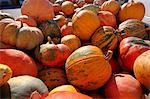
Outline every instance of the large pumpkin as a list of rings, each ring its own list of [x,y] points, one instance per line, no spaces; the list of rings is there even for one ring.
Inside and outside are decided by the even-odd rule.
[[[132,0],[131,1],[131,2],[124,3],[121,7],[120,12],[119,10],[118,18],[120,22],[122,22],[128,19],[133,19],[142,20],[145,14],[145,8],[143,3],[141,2],[135,2]]]
[[[118,35],[120,41],[124,38],[132,36],[142,38],[147,38],[148,34],[146,32],[145,24],[141,21],[134,19],[129,19],[125,21],[120,24],[119,23],[118,32],[119,37]]]
[[[2,64],[0,64],[0,86],[4,85],[11,77],[12,75],[12,71],[10,67],[6,65]]]
[[[142,92],[142,88],[139,81],[137,80],[132,76],[128,74],[123,74],[119,73],[121,74],[116,74],[110,78],[110,79],[107,83],[104,88],[104,91],[106,98],[115,99],[141,99],[143,94]]]
[[[93,12],[89,10],[83,10],[73,16],[72,18],[73,30],[73,34],[77,36],[82,40],[85,41],[89,40],[91,36],[94,32],[100,25],[100,23],[97,15]]]
[[[141,83],[142,84],[147,88],[150,90],[150,74],[149,76],[150,70],[150,48],[149,50],[144,52],[140,55],[138,56],[134,63],[134,65],[133,69],[136,79],[140,81]]]
[[[71,84],[82,90],[94,90],[99,88],[104,85],[109,78],[112,72],[111,67],[108,61],[106,60],[108,57],[105,60],[105,57],[103,53],[98,47],[90,45],[86,46],[81,47],[73,52],[68,58],[65,65],[65,68],[68,80]]]
[[[0,64],[5,64],[9,66],[12,70],[13,72],[13,76],[26,75],[36,76],[37,74],[37,67],[35,63],[32,58],[28,56],[28,55],[21,51],[13,49],[0,49]]]
[[[119,53],[120,53],[119,55],[122,63],[122,67],[130,71],[134,70],[133,69],[134,62],[137,57],[144,52],[148,50],[150,50],[150,41],[146,40],[143,40],[139,38],[135,37],[130,37],[123,39],[120,44],[119,49]]]
[[[105,53],[109,50],[114,50],[116,48],[118,40],[116,35],[115,34],[115,29],[109,26],[104,26],[99,28],[94,32],[94,33],[91,39],[92,44],[100,48]]]
[[[25,15],[33,17],[38,23],[46,20],[50,20],[53,19],[54,15],[53,6],[52,8],[52,3],[48,0],[24,0],[24,1],[21,7],[21,11],[22,15]]]
[[[67,84],[67,79],[66,78],[65,71],[61,68],[50,68],[43,70],[39,72],[38,76],[47,86],[49,90],[51,90],[56,87],[62,85]]]
[[[7,44],[11,44],[9,45],[15,46],[20,49],[25,49],[30,50],[34,48],[38,45],[43,41],[44,37],[41,30],[35,27],[30,27],[23,23],[19,21],[15,21],[11,23],[6,25],[3,29],[3,31],[1,33],[1,38],[2,42],[6,43]]]

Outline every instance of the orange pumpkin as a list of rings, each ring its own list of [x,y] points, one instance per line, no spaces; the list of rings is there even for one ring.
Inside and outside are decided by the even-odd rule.
[[[37,74],[37,67],[33,59],[29,56],[23,52],[18,50],[12,49],[0,49],[0,55],[1,59],[0,60],[0,64],[5,64],[9,66],[12,70],[13,72],[13,76],[26,75],[36,76]]]
[[[74,4],[70,1],[66,1],[64,2],[63,2],[61,6],[62,11],[62,13],[63,11],[66,16],[71,15],[74,13],[74,8],[75,10]]]
[[[72,22],[68,22],[68,23],[63,25],[61,28],[61,32],[62,36],[63,36],[67,35],[72,34],[73,31]]]
[[[11,77],[12,75],[12,71],[10,67],[6,65],[2,64],[0,64],[0,86],[1,86],[7,82]]]
[[[66,45],[73,51],[77,49],[81,46],[81,42],[79,38],[77,36],[73,35],[67,35],[61,38],[61,43]]]
[[[134,63],[133,69],[136,79],[140,81],[140,83],[144,85],[146,88],[150,90],[150,74],[149,76],[150,70],[150,50],[143,52],[142,54],[137,57]]]
[[[106,1],[102,4],[100,8],[101,8],[102,11],[108,11],[114,14],[115,15],[117,15],[121,7],[119,3],[115,0],[109,0],[107,1]]]
[[[35,20],[31,17],[26,15],[22,15],[22,16],[17,17],[16,21],[22,21],[20,22],[25,23],[30,26],[35,27],[37,26],[37,24]]]
[[[125,3],[121,6],[121,10],[119,12],[118,18],[120,22],[122,22],[128,19],[133,19],[142,20],[145,14],[145,8],[143,3],[141,2],[134,2],[133,0],[130,2]]]
[[[95,31],[100,25],[100,22],[98,16],[93,12],[89,10],[82,10],[76,14],[74,14],[74,16],[72,18],[73,30],[73,34],[77,36],[82,40],[85,41],[89,40],[92,35]]]
[[[95,90],[99,88],[105,84],[108,80],[111,75],[112,71],[111,67],[107,59],[109,60],[111,54],[110,54],[105,57],[103,53],[98,47],[90,45],[86,46],[81,47],[73,52],[68,58],[65,65],[65,68],[68,80],[71,84],[82,90]]]
[[[53,19],[54,15],[53,6],[52,8],[52,3],[48,0],[24,0],[24,1],[21,7],[21,11],[22,15],[25,15],[33,17],[38,23],[46,20],[50,20]]]
[[[65,73],[63,69],[61,68],[50,68],[43,70],[39,72],[38,76],[47,86],[49,90],[51,90],[56,87],[58,86],[67,84],[67,81]]]

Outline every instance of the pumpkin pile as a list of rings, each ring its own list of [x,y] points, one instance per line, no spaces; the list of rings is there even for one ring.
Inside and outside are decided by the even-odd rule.
[[[123,3],[113,0],[24,0],[24,1],[21,7],[21,16],[15,17],[7,13],[0,12],[0,91],[0,99],[6,98],[19,99],[63,99],[103,99],[107,98],[114,99],[149,99],[150,95],[150,25],[145,24],[142,20],[145,13],[144,3],[132,1]]]

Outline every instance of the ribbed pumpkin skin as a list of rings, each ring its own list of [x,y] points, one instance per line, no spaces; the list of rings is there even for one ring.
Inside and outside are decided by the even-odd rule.
[[[100,25],[100,23],[98,17],[94,12],[87,10],[83,10],[73,16],[72,18],[73,30],[73,34],[77,36],[82,40],[85,41],[89,40],[91,36],[94,32]]]
[[[142,54],[137,57],[134,63],[134,65],[133,69],[136,79],[140,81],[140,83],[144,85],[146,88],[150,90],[150,74],[149,76],[150,70],[150,50],[143,52]]]
[[[65,67],[68,80],[71,84],[82,90],[94,90],[99,88],[104,85],[109,78],[111,74],[111,67],[108,62],[104,58],[104,56],[102,52],[98,47],[89,45],[90,46],[85,46],[78,49],[71,54],[68,58],[66,62],[66,63]]]
[[[117,40],[117,36],[115,34],[115,29],[109,26],[105,26],[98,28],[93,35],[91,39],[92,44],[98,47],[104,51],[102,52],[107,52],[109,50],[114,50],[116,48],[118,39]]]
[[[118,29],[120,33],[120,39],[122,40],[124,38],[132,36],[136,37],[143,38],[147,37],[148,35],[145,30],[145,26],[143,22],[135,19],[131,19],[127,20],[123,22],[119,25]]]

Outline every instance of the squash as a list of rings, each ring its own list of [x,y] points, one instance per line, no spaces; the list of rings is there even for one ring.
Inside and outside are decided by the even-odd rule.
[[[89,46],[85,46],[81,47],[73,52],[68,58],[66,62],[65,67],[67,78],[70,83],[76,87],[82,90],[95,90],[103,86],[108,80],[111,75],[112,71],[111,67],[108,61],[106,60],[109,60],[111,58],[112,52],[110,52],[105,56],[101,50],[97,47],[92,45],[87,45]]]
[[[94,33],[92,36],[91,40],[92,44],[100,48],[105,53],[109,50],[114,50],[117,46],[118,39],[115,33],[115,29],[113,27],[109,26],[105,26],[98,28]]]
[[[89,10],[81,10],[80,12],[76,14],[72,17],[73,33],[74,35],[78,36],[81,40],[85,41],[89,40],[92,35],[95,31],[100,25],[100,23],[97,15],[93,12]]]
[[[0,64],[0,86],[4,85],[11,77],[12,75],[12,71],[10,67],[6,65],[2,64]]]
[[[37,74],[37,67],[33,59],[29,56],[23,52],[18,50],[12,49],[0,49],[0,55],[1,59],[0,60],[0,64],[4,64],[9,66],[12,70],[13,71],[13,75],[12,76],[28,75],[32,76],[36,76]]]
[[[146,88],[150,90],[150,77],[149,73],[150,71],[150,60],[149,62],[150,58],[150,49],[144,52],[136,58],[135,62],[134,63],[133,69],[135,76],[138,81],[140,81],[140,83],[144,85]]]
[[[21,11],[22,15],[25,15],[33,17],[38,23],[41,23],[42,21],[49,20],[53,19],[54,15],[54,11],[52,5],[52,3],[48,0],[24,0],[24,1],[21,7]]]
[[[137,2],[132,0],[131,1],[131,2],[124,3],[121,7],[120,12],[119,10],[118,18],[120,22],[122,22],[128,19],[133,19],[142,20],[145,14],[145,7],[143,3],[138,1]]]
[[[49,69],[45,69],[39,72],[38,77],[39,78],[45,83],[49,90],[51,90],[56,87],[58,86],[67,84],[67,81],[65,73],[63,69],[61,68],[47,68]]]

